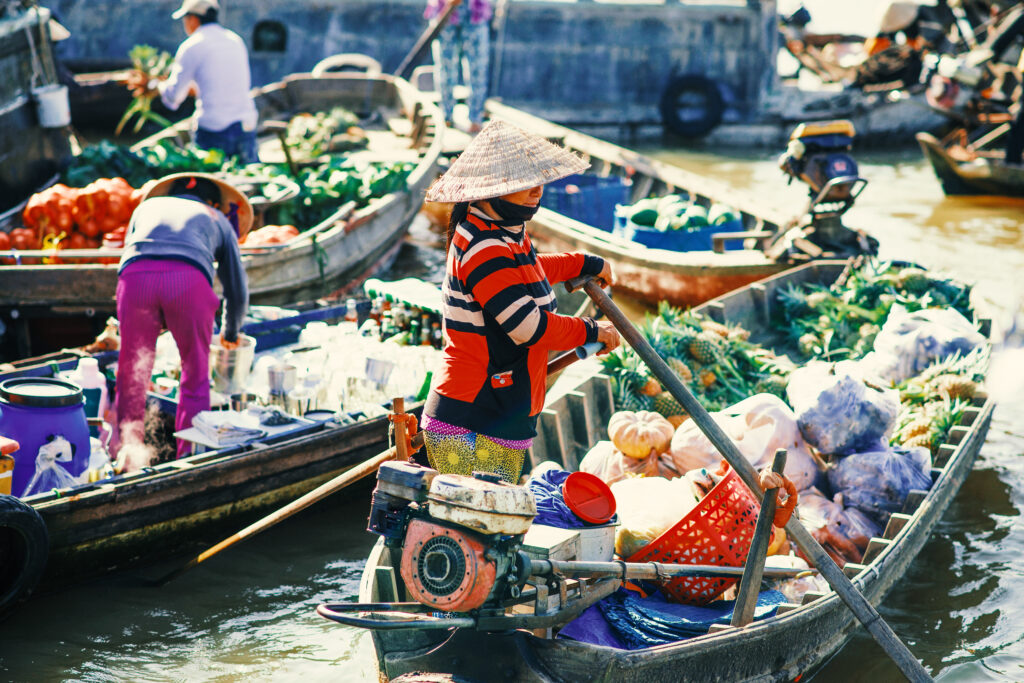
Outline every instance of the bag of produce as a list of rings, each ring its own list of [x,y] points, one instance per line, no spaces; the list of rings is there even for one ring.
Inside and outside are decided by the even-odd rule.
[[[850,372],[850,367],[815,361],[791,372],[786,394],[796,414],[799,428],[806,441],[825,454],[847,454],[870,449],[880,445],[891,431],[899,410],[899,394],[894,390],[871,386]]]
[[[754,395],[722,411],[712,414],[713,418],[757,470],[770,467],[775,451],[780,448],[787,449],[787,461],[784,473],[800,491],[812,485],[819,470],[798,427],[795,414],[778,396],[766,393]],[[669,452],[661,457],[670,468],[682,473],[701,467],[716,469],[723,457],[691,419],[679,427],[673,436]]]
[[[834,492],[842,495],[846,504],[860,510],[881,526],[887,524],[890,514],[901,510],[910,490],[929,490],[932,483],[930,475],[931,457],[928,449],[922,447],[906,448],[886,446],[844,457],[828,471],[828,480]]]
[[[669,480],[661,477],[634,477],[618,481],[610,486],[616,501],[616,508],[620,523],[616,530],[615,552],[622,557],[630,557],[678,522],[694,508],[701,497],[690,479],[682,477]]]
[[[985,339],[971,322],[953,308],[929,308],[913,312],[898,304],[894,304],[884,325],[874,340],[873,349],[862,361],[875,374],[887,380],[898,383],[918,374],[934,362],[945,359],[957,353],[964,355],[985,344]]]
[[[660,459],[657,454],[641,459],[626,456],[609,441],[600,441],[585,455],[579,466],[579,470],[593,474],[609,485],[627,478],[644,476],[655,477],[673,478],[679,475],[673,470],[660,467]]]

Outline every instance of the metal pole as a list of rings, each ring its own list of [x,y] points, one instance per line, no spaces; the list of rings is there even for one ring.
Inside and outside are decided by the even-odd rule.
[[[655,376],[680,404],[738,474],[759,501],[763,498],[756,471],[708,412],[619,309],[589,275],[569,281],[568,286],[574,289],[581,286],[651,370]],[[785,527],[789,536],[805,554],[910,682],[932,681],[929,674],[864,596],[859,593],[850,580],[794,515]]]

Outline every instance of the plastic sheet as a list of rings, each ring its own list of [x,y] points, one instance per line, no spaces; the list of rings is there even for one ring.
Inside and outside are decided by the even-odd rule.
[[[910,490],[929,490],[932,483],[930,475],[931,459],[929,451],[924,447],[911,448],[887,447],[843,457],[827,474],[830,484],[836,493],[841,493],[847,505],[857,508],[883,527],[892,513],[900,511]]]
[[[819,472],[818,468],[798,427],[796,415],[779,397],[767,393],[754,395],[711,416],[733,441],[747,460],[758,470],[770,467],[776,449],[783,448],[787,449],[787,461],[784,473],[801,491],[812,485]],[[661,456],[663,465],[680,473],[703,467],[715,470],[723,458],[693,420],[688,420],[676,430],[669,451]]]
[[[892,308],[886,321],[874,341],[873,349],[861,362],[869,367],[873,373],[893,382],[900,382],[920,373],[929,365],[958,353],[965,355],[986,343],[984,338],[970,321],[953,308],[931,308],[913,312],[908,311],[897,303]]]
[[[537,512],[533,523],[562,528],[578,528],[593,526],[582,520],[573,513],[564,501],[562,486],[571,473],[553,464],[543,463],[532,473],[526,487],[533,493],[537,507]],[[606,524],[617,522],[617,517],[613,516]]]
[[[586,610],[561,630],[559,637],[595,644],[631,650],[677,642],[684,639],[706,634],[712,624],[729,624],[735,604],[735,601],[717,601],[701,607],[668,602],[660,592],[644,598],[625,588],[619,591]],[[774,615],[778,606],[786,601],[785,595],[777,591],[771,590],[760,592],[754,615],[754,619],[761,619]]]
[[[35,472],[21,497],[24,497],[56,489],[74,486],[78,483],[73,475],[64,467],[61,463],[71,463],[73,456],[72,444],[60,435],[40,447],[35,460]]]
[[[678,522],[695,507],[699,500],[690,481],[684,478],[670,480],[659,477],[642,477],[627,479],[613,484],[611,488],[616,500],[620,524],[616,531],[615,546],[616,553],[623,557],[631,556]]]
[[[848,454],[873,448],[881,444],[893,427],[900,406],[898,391],[870,386],[849,371],[848,366],[817,362],[812,362],[792,372],[786,393],[796,414],[799,428],[806,441],[825,454]]]

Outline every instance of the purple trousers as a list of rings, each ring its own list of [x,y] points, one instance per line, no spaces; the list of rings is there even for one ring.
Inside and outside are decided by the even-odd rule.
[[[115,447],[125,444],[143,442],[146,398],[154,362],[157,337],[165,328],[170,330],[179,350],[182,365],[175,423],[176,431],[191,427],[194,415],[210,408],[209,357],[214,320],[220,300],[201,271],[192,265],[174,260],[141,259],[131,263],[120,273],[116,294],[121,343],[117,374],[116,410],[117,422]],[[188,454],[189,443],[179,440],[177,446],[178,458]]]

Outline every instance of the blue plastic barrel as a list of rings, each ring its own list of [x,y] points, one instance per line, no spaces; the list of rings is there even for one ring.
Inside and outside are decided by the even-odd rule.
[[[631,187],[630,180],[615,176],[600,176],[584,174],[577,174],[546,184],[540,205],[591,226],[606,231],[612,230],[616,205],[628,202]]]
[[[82,390],[73,382],[56,378],[23,377],[0,381],[0,434],[20,442],[20,449],[14,454],[15,460],[12,483],[12,495],[19,497],[50,490],[61,480],[79,476],[87,469],[90,453],[90,442]],[[69,477],[46,472],[34,481],[31,492],[27,489],[36,473],[37,454],[45,446],[56,465],[64,469]]]

